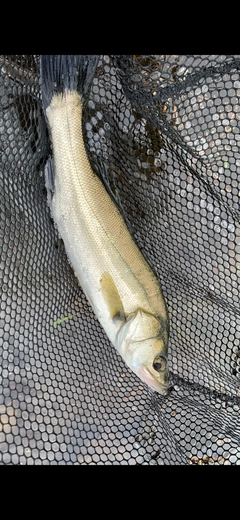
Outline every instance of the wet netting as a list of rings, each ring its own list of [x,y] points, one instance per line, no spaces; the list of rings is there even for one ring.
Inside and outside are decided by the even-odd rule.
[[[101,464],[118,465],[235,465],[240,463],[240,350],[239,343],[240,215],[239,204],[240,182],[240,56],[156,55],[100,56],[84,117],[85,141],[92,167],[104,173],[104,183],[122,209],[138,244],[159,278],[168,306],[170,321],[169,364],[171,388],[166,397],[153,392],[134,375],[111,344],[89,305],[67,258],[63,242],[51,217],[45,183],[45,165],[52,151],[41,100],[39,55],[9,55],[0,57],[0,342],[0,463],[16,465],[68,464],[73,465]]]

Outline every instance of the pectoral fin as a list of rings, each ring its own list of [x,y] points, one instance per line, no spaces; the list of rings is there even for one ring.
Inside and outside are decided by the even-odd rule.
[[[100,281],[102,293],[110,314],[114,320],[119,319],[122,321],[125,319],[124,308],[117,288],[115,284],[113,279],[109,273],[104,272],[101,277]]]

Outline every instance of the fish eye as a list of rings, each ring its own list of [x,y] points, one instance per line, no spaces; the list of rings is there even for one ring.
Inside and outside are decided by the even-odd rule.
[[[167,367],[167,361],[166,357],[161,355],[157,355],[154,360],[153,363],[153,367],[156,371],[161,372],[165,371]]]

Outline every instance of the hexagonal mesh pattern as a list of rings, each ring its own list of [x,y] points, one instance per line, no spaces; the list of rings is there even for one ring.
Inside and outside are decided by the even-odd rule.
[[[51,218],[45,186],[44,169],[50,153],[50,142],[41,104],[39,81],[39,56],[0,56],[0,291],[0,464],[155,464],[240,464],[239,392],[240,388],[239,311],[240,241],[239,183],[240,56],[101,56],[84,116],[86,144],[93,166],[102,172],[105,184],[122,208],[137,243],[159,276],[169,310],[171,329],[169,349],[169,364],[172,386],[166,398],[152,392],[129,370],[108,340],[92,311],[68,262],[63,243]]]

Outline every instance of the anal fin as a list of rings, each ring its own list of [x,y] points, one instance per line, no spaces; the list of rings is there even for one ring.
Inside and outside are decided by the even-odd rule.
[[[53,157],[50,156],[47,161],[45,167],[45,184],[47,191],[47,198],[48,204],[51,210],[52,210],[52,199],[54,192],[54,184],[55,186],[54,179],[54,164]]]

